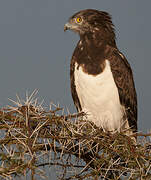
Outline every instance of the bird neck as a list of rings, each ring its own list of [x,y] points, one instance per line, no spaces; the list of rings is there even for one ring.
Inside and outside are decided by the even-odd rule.
[[[80,35],[80,39],[84,42],[84,41],[88,43],[94,47],[98,48],[102,48],[107,45],[115,48],[117,47],[116,44],[115,38],[115,34],[109,33],[106,32],[106,33],[100,30],[99,31],[95,30],[93,30],[89,32],[84,34]]]
[[[91,62],[98,61],[103,61],[103,60],[108,58],[111,54],[113,51],[113,49],[117,48],[116,45],[115,40],[111,46],[111,40],[109,41],[106,36],[106,38],[105,38],[99,34],[97,36],[97,33],[90,33],[88,34],[87,34],[80,39],[79,47],[80,45],[82,49],[81,50],[85,51],[90,58],[89,60],[93,61]]]
[[[112,53],[114,48],[111,46],[105,41],[99,37],[98,38],[94,38],[93,34],[89,34],[84,36],[82,36],[75,50],[73,55],[75,58],[78,65],[83,67],[83,70],[87,73],[92,75],[96,75],[102,72],[104,72],[103,71],[105,67],[105,60],[109,58],[110,57]]]

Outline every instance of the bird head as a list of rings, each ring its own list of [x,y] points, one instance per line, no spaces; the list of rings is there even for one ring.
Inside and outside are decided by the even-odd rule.
[[[64,31],[69,30],[73,30],[73,31],[78,33],[80,36],[88,33],[92,33],[99,32],[96,34],[100,34],[102,36],[108,37],[110,36],[114,39],[115,39],[114,26],[112,23],[111,16],[106,12],[96,10],[92,9],[87,9],[78,12],[71,17],[70,17],[68,22],[66,23],[64,27]]]

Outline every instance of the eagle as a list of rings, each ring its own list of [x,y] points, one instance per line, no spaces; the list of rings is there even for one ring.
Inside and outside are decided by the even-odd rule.
[[[117,132],[125,131],[129,135],[137,131],[137,97],[134,82],[132,70],[126,58],[118,49],[116,43],[116,39],[114,27],[110,14],[106,12],[93,9],[86,9],[78,12],[73,15],[64,26],[64,31],[71,30],[79,34],[80,39],[73,53],[71,60],[70,66],[70,70],[71,92],[73,100],[78,112],[83,112],[87,114],[87,119],[93,122],[97,126],[103,129],[104,131]]]

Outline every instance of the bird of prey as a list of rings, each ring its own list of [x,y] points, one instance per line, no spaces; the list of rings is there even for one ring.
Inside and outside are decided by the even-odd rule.
[[[137,131],[137,99],[135,87],[133,77],[132,71],[130,65],[123,54],[119,51],[116,45],[115,36],[114,26],[112,22],[111,16],[106,12],[92,9],[85,9],[87,10],[82,10],[73,15],[65,25],[64,28],[65,31],[69,29],[79,34],[80,39],[76,47],[72,56],[70,67],[71,87],[71,91],[73,100],[78,112],[86,112],[88,120],[93,122],[96,126],[101,127],[104,131],[119,132],[123,130],[127,131],[128,128],[129,134],[133,133]]]

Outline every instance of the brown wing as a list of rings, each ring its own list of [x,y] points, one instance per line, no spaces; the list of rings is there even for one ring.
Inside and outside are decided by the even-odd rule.
[[[129,126],[132,128],[133,132],[136,132],[137,130],[137,97],[134,83],[132,71],[130,66],[128,62],[124,56],[117,50],[115,50],[112,55],[110,59],[111,68],[115,82],[117,86],[119,94],[119,96],[121,104],[125,107],[127,119],[128,119]]]
[[[76,91],[75,80],[74,76],[75,62],[74,57],[73,55],[71,60],[70,67],[70,76],[71,90],[72,97],[77,110],[79,112],[82,110],[78,96]]]

